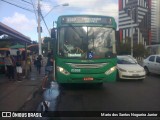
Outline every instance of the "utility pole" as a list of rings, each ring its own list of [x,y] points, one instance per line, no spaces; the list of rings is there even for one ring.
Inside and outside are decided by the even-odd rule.
[[[41,30],[41,23],[40,25],[41,19],[40,20],[41,16],[41,11],[40,4],[40,0],[38,0],[38,41],[39,45],[38,43],[39,47],[39,55],[42,55],[42,45],[41,36],[41,32],[42,28]]]

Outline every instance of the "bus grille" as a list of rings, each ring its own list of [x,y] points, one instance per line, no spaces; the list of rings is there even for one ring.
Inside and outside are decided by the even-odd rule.
[[[65,63],[71,66],[73,68],[99,68],[103,67],[109,63],[103,63],[89,64],[81,64],[69,63]]]

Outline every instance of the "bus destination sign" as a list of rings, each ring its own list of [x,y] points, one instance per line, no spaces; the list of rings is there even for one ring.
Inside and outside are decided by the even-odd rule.
[[[61,22],[63,24],[68,24],[81,23],[81,24],[83,23],[86,24],[84,23],[88,24],[86,23],[102,24],[112,25],[112,19],[108,17],[78,17],[80,16],[77,17],[73,16],[75,17],[69,16],[67,17],[62,17]]]

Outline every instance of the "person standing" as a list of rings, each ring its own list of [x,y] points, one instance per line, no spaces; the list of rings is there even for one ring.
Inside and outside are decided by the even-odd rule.
[[[22,78],[19,77],[22,75],[22,59],[20,53],[20,51],[17,51],[16,62],[16,67],[17,77],[17,81],[22,81]]]
[[[54,66],[54,62],[53,53],[51,52],[49,52],[47,58],[48,56],[47,62],[45,68],[45,76],[43,80],[42,81],[42,89],[46,89],[54,79],[54,74],[52,74],[54,69],[53,66],[54,68],[53,64]]]
[[[26,60],[27,54],[25,50],[23,52],[22,50],[21,57],[21,61],[22,73],[22,77],[25,78],[26,76],[25,77],[26,73]]]
[[[49,71],[50,73],[53,69],[53,63],[54,61],[53,56],[51,52],[49,52],[48,55],[47,64],[46,62],[45,71],[47,75]]]
[[[32,56],[32,61],[35,67],[36,67],[36,53],[33,53]]]
[[[32,63],[29,52],[27,55],[26,63],[27,75],[26,77],[28,77],[28,76],[31,71],[31,61]]]
[[[9,80],[14,79],[14,67],[15,63],[14,58],[10,55],[10,51],[7,51],[6,53],[6,57],[4,58],[6,67],[7,67],[7,75]]]
[[[42,61],[42,56],[40,54],[37,58],[36,62],[37,70],[39,73],[40,75],[41,71]]]

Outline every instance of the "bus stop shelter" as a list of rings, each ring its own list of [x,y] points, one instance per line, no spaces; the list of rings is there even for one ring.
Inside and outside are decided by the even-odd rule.
[[[0,39],[0,41],[7,41],[12,43],[24,45],[25,47],[26,52],[27,50],[27,46],[31,44],[31,42],[32,42],[30,38],[17,31],[10,27],[6,25],[1,22],[0,23],[0,36],[3,35],[8,35],[9,37],[9,39]],[[25,55],[25,61],[26,59],[26,53]],[[27,72],[24,73],[27,75]],[[25,70],[26,71],[27,71],[26,67]]]
[[[26,45],[27,44],[31,44],[31,39],[28,37],[17,31],[6,25],[1,22],[0,23],[0,36],[4,34],[7,35],[11,37],[11,40],[16,41],[14,42],[20,43]]]

